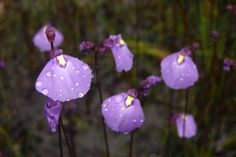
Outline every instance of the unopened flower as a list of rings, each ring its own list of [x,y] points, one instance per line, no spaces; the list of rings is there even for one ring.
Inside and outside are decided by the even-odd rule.
[[[186,89],[191,86],[198,80],[199,76],[197,68],[195,64],[192,60],[190,56],[190,50],[186,48],[184,48],[178,52],[170,55],[163,59],[161,63],[161,70],[162,78],[167,86],[174,89]]]
[[[91,69],[87,64],[80,60],[74,57],[68,55],[64,55],[61,50],[56,50],[58,51],[53,54],[57,54],[57,55],[50,59],[50,60],[43,69],[37,79],[35,86],[36,90],[46,96],[47,96],[53,100],[62,102],[69,101],[73,99],[81,98],[89,91],[91,84],[92,77],[93,77]]]
[[[147,95],[148,91],[151,87],[152,86],[160,82],[161,82],[161,78],[154,75],[152,75],[148,76],[145,80],[143,80],[141,84],[141,88],[139,89],[138,94],[139,96],[143,96]]]
[[[47,120],[52,132],[56,132],[58,124],[59,119],[61,112],[62,105],[61,102],[51,100],[50,98],[45,105],[44,108],[45,115],[47,119]]]
[[[5,68],[6,65],[4,60],[0,58],[0,68]]]
[[[34,45],[42,52],[46,52],[51,50],[51,46],[49,41],[50,39],[50,41],[54,38],[49,38],[48,40],[48,38],[46,34],[46,30],[48,26],[51,27],[47,24],[45,25],[37,32],[33,38]],[[57,47],[62,43],[63,39],[63,35],[56,29],[55,30],[55,34],[53,43],[54,47]],[[48,35],[53,35],[52,32],[53,31],[48,31],[49,34]],[[49,36],[51,37],[53,36]]]
[[[211,32],[211,34],[213,41],[216,41],[217,40],[219,36],[219,32],[215,30]]]
[[[191,138],[195,136],[197,132],[197,126],[193,116],[189,114],[181,113],[182,114],[177,114],[173,115],[176,117],[174,117],[175,123],[177,130],[178,136],[181,138]]]
[[[123,40],[121,35],[110,35],[110,37],[104,41],[103,45],[106,47],[111,48],[112,53],[114,58],[115,58],[116,67],[116,71],[119,72],[126,71],[130,71],[133,65],[133,55],[128,48],[127,45],[124,40]]]
[[[131,91],[127,93],[120,93],[105,100],[102,105],[102,113],[105,120],[105,122],[108,126],[110,128],[115,132],[128,133],[142,126],[145,118],[144,115],[140,102],[135,96],[135,92],[133,95]]]
[[[87,41],[85,41],[81,43],[80,46],[80,51],[82,52],[86,52],[91,50],[94,49],[95,45],[93,42]]]

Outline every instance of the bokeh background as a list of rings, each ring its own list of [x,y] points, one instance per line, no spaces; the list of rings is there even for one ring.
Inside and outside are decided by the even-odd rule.
[[[236,14],[227,10],[226,6],[236,2],[231,0],[151,0],[51,0],[0,0],[0,58],[4,59],[6,66],[0,69],[0,157],[54,157],[59,156],[58,141],[58,135],[51,133],[43,112],[43,106],[47,99],[35,91],[34,84],[39,73],[49,59],[49,53],[42,53],[33,45],[32,38],[42,25],[49,22],[61,31],[64,36],[64,41],[61,47],[65,53],[75,56],[86,62],[94,68],[93,53],[81,54],[79,50],[79,44],[83,41],[87,40],[99,43],[110,34],[122,34],[130,49],[135,54],[133,70],[129,72],[118,74],[115,70],[114,59],[109,51],[99,57],[100,76],[103,94],[105,98],[138,86],[145,77],[151,74],[160,75],[160,61],[167,55],[177,51],[184,47],[198,43],[201,47],[195,53],[195,59],[200,75],[199,81],[190,89],[189,100],[189,108],[188,112],[194,115],[198,125],[198,135],[192,139],[186,140],[186,147],[183,147],[183,140],[177,136],[175,125],[171,124],[170,119],[171,112],[184,112],[185,91],[175,91],[170,89],[163,83],[154,86],[147,97],[142,100],[143,109],[146,117],[144,125],[135,132],[134,139],[133,152],[135,157],[182,157],[185,153],[185,157],[236,157],[236,86],[235,71],[227,73],[223,72],[223,59],[227,57],[236,60],[236,44],[235,40],[236,34]],[[95,79],[91,89],[84,98],[63,105],[63,118],[67,131],[71,134],[77,155],[81,157],[105,157],[105,145],[103,141],[102,127],[100,121],[100,107]],[[109,141],[112,157],[128,157],[128,152],[130,135],[117,134],[108,129]],[[219,31],[219,36],[214,41],[212,37],[212,31]],[[64,144],[64,156],[68,154],[65,143]]]

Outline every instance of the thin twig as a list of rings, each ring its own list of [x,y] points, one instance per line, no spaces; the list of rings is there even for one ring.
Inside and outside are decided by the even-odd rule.
[[[133,144],[134,132],[135,131],[131,132],[130,138],[129,149],[129,157],[132,157],[133,153],[132,154]]]

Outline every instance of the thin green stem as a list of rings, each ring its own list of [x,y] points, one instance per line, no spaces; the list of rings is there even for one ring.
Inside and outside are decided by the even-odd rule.
[[[101,105],[103,102],[103,98],[102,93],[101,86],[99,78],[99,74],[98,61],[98,51],[95,51],[95,55],[94,59],[95,63],[95,68],[96,82],[99,95],[100,103]],[[110,157],[109,146],[107,135],[106,127],[105,124],[103,116],[101,114],[101,120],[103,131],[104,140],[106,148],[106,157]]]
[[[72,152],[71,147],[69,140],[69,138],[65,129],[62,118],[60,115],[59,122],[61,127],[64,134],[65,139],[67,146],[70,157],[74,157]]]
[[[63,150],[62,139],[61,130],[61,126],[59,122],[58,127],[58,135],[59,143],[60,157],[63,157]]]
[[[134,136],[134,132],[135,131],[131,132],[129,146],[129,157],[132,157],[133,153],[133,140]]]

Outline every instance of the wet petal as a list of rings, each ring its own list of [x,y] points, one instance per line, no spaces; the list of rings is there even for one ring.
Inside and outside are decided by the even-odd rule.
[[[176,117],[176,124],[178,135],[179,137],[184,138],[182,137],[187,138],[191,138],[195,136],[197,132],[197,126],[195,121],[192,115],[188,114],[180,114],[180,115]],[[184,120],[185,122],[185,127],[184,126]],[[185,129],[184,131],[184,127]]]
[[[137,128],[141,127],[143,123],[145,118],[144,115],[140,102],[137,98],[134,98],[133,103],[133,104],[128,107],[125,105],[126,99],[129,95],[125,93],[120,93],[105,100],[102,105],[102,113],[104,117],[106,123],[112,130],[116,132],[127,133],[132,131]]]
[[[50,43],[47,38],[46,33],[45,33],[47,25],[44,26],[37,32],[33,38],[33,41],[36,47],[42,52],[50,51],[51,49]],[[58,47],[62,42],[63,40],[63,36],[59,31],[55,29],[55,39],[53,43],[54,43],[54,47]]]
[[[189,56],[184,56],[184,58],[180,60],[179,59],[179,54],[181,53],[175,53],[173,54],[172,54],[163,59],[161,63],[161,71],[162,77],[167,86],[174,89],[185,89],[193,85],[198,80],[199,76],[197,68],[195,64]],[[181,65],[180,63],[181,61]]]
[[[50,98],[46,104],[45,103],[44,109],[45,115],[47,119],[47,120],[52,132],[56,132],[58,124],[59,119],[61,112],[62,104],[60,102],[51,100]]]
[[[67,55],[63,55],[63,56],[58,56],[51,59],[46,65],[38,77],[35,86],[37,91],[54,100],[64,102],[83,97],[89,90],[91,85],[92,77],[92,72],[90,68],[87,64],[82,61],[75,58]],[[63,59],[64,56],[64,60]]]

